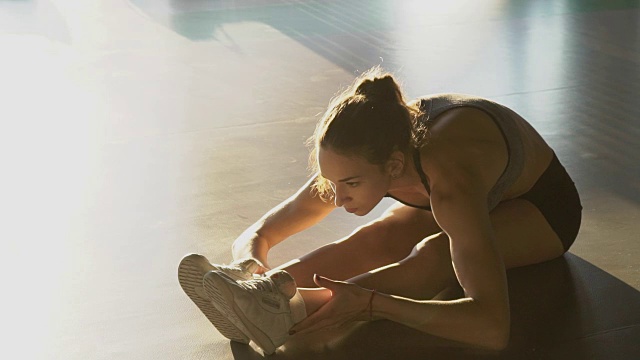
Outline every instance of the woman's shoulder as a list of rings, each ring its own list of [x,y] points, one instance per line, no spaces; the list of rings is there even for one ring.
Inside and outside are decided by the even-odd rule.
[[[420,150],[421,154],[432,159],[441,158],[445,162],[451,161],[450,157],[460,157],[468,159],[481,155],[483,151],[490,151],[503,146],[504,138],[491,115],[481,107],[475,106],[464,106],[465,104],[480,101],[490,101],[473,95],[454,93],[443,93],[417,98],[423,108],[424,116],[428,117],[428,140],[423,143]],[[460,106],[446,106],[450,104],[456,104]]]
[[[492,117],[480,108],[461,106],[448,109],[431,118],[429,129],[431,141],[440,145],[452,145],[459,146],[474,140],[479,140],[484,141],[495,138],[502,140],[501,134],[498,130]],[[441,140],[445,140],[443,144]]]
[[[487,186],[491,185],[490,180],[503,169],[507,159],[504,144],[503,136],[488,114],[479,109],[470,107],[457,107],[444,113],[433,122],[429,129],[429,141],[420,148],[420,153],[425,171],[434,177],[457,178],[470,178],[479,177],[487,180]]]

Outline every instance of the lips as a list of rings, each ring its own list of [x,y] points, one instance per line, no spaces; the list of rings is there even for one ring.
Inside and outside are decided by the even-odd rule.
[[[357,211],[357,208],[345,208],[346,211],[350,213],[353,213]]]

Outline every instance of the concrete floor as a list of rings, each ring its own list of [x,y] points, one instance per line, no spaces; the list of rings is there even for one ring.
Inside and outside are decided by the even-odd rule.
[[[4,168],[0,189],[3,217],[0,247],[3,292],[0,311],[5,342],[0,351],[5,359],[250,359],[263,357],[250,347],[229,343],[210,325],[178,287],[176,265],[184,254],[198,251],[218,263],[230,262],[230,243],[251,223],[298,188],[307,177],[305,141],[332,96],[362,71],[378,63],[399,76],[409,97],[445,91],[484,95],[512,107],[530,121],[550,143],[576,181],[584,204],[583,227],[570,253],[560,260],[509,272],[514,327],[511,346],[503,354],[480,354],[441,347],[425,336],[385,322],[362,328],[337,341],[330,337],[293,341],[275,358],[447,358],[639,359],[640,355],[640,112],[640,1],[519,0],[451,1],[133,0],[0,0],[0,120],[0,157]],[[360,219],[338,210],[318,226],[273,249],[269,262],[275,266],[344,235],[374,217],[392,202],[385,200],[371,215]]]

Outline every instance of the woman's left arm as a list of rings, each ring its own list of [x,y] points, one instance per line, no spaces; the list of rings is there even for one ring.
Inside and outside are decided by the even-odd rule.
[[[454,168],[455,173],[439,174],[431,178],[431,201],[434,217],[449,238],[452,261],[456,276],[465,293],[465,298],[449,301],[418,301],[384,294],[375,300],[373,308],[376,316],[398,322],[437,336],[494,349],[502,349],[507,345],[510,329],[510,315],[507,285],[504,263],[498,250],[487,206],[487,193],[476,177],[460,168]]]

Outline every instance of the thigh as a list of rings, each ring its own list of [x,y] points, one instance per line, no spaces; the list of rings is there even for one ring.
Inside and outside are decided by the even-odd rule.
[[[564,248],[561,240],[540,210],[532,202],[522,199],[514,199],[500,203],[490,214],[490,217],[497,245],[507,268],[529,265],[546,261],[556,258],[564,253]],[[448,244],[449,238],[438,226],[431,212],[424,211],[420,216],[420,222],[430,224],[430,231],[426,232],[416,228],[416,224],[402,224],[407,229],[414,229],[410,232],[414,237],[404,245],[413,247],[409,255],[413,257],[425,254],[432,260],[434,255],[445,258],[445,264],[450,262],[449,246],[427,246],[431,242],[444,242]],[[404,221],[416,220],[416,214],[401,217]],[[398,210],[405,211],[407,207]]]
[[[515,199],[500,203],[491,213],[491,218],[498,247],[502,255],[506,268],[511,268],[539,263],[557,258],[564,253],[563,243],[538,208],[529,201],[522,199]]]
[[[384,266],[372,271],[359,275],[349,280],[367,288],[375,288],[382,292],[418,299],[429,299],[435,297],[439,299],[449,299],[462,296],[463,292],[456,277],[451,258],[449,238],[445,232],[439,232],[416,243],[409,256],[391,266]],[[527,200],[517,199],[500,203],[490,214],[495,236],[496,244],[506,268],[513,268],[547,261],[562,255],[564,251],[560,240],[539,210]]]
[[[389,254],[390,258],[387,263],[398,261],[409,255],[416,245],[425,238],[442,231],[435,219],[432,212],[407,206],[400,203],[394,203],[380,218],[378,222],[384,226],[384,239],[380,239],[376,247],[381,257],[385,254]]]
[[[430,235],[441,231],[434,219],[432,213],[425,210],[413,208],[398,203],[393,205],[379,218],[357,229],[347,237],[321,247],[306,255],[281,266],[293,276],[300,287],[315,287],[312,278],[315,273],[337,280],[346,280],[360,274],[403,259],[409,255],[416,244],[426,237]]]

